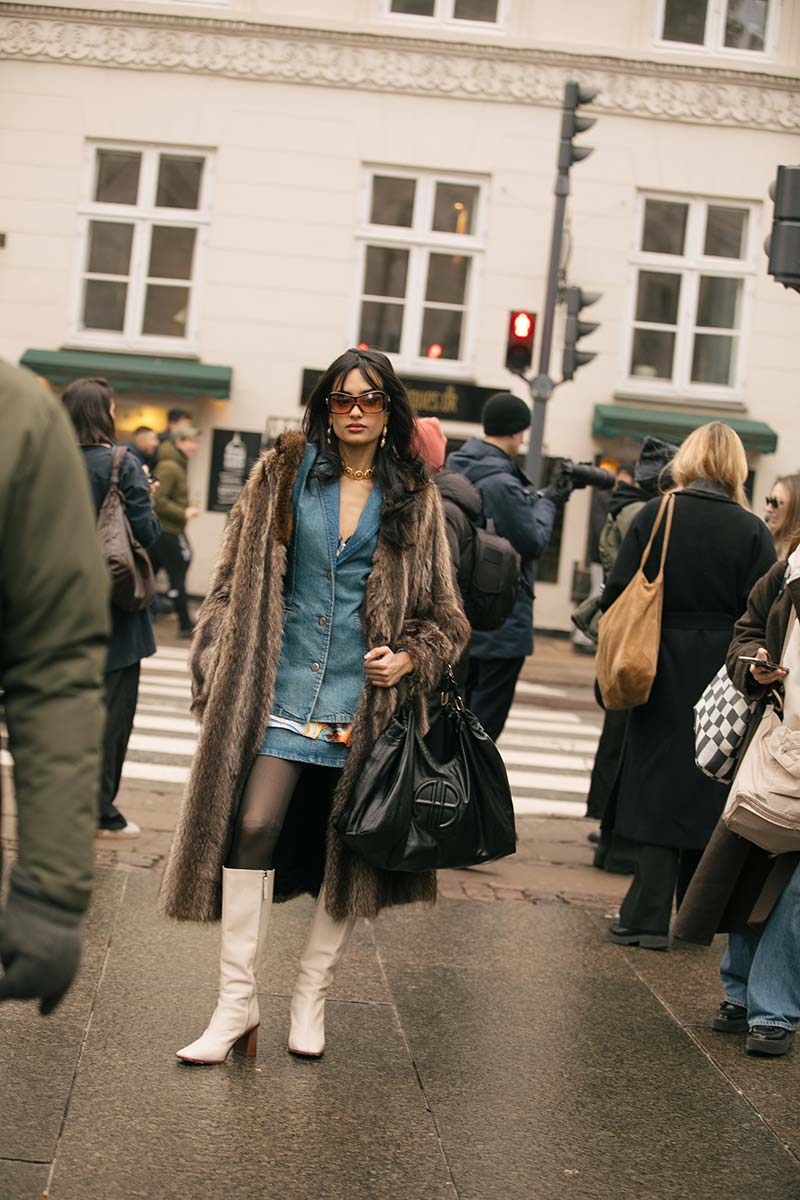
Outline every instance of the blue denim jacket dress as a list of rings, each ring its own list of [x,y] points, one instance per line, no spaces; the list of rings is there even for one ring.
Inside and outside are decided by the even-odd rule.
[[[277,671],[272,712],[275,717],[301,726],[310,723],[346,725],[353,723],[365,676],[363,659],[367,650],[360,615],[366,585],[377,545],[381,512],[381,491],[376,484],[368,499],[354,533],[339,551],[339,480],[325,482],[309,476],[318,453],[315,446],[307,446],[296,477],[292,497],[294,528],[288,553],[284,592],[284,622],[282,648]],[[348,746],[269,725],[259,753],[301,762],[340,767],[347,756]]]

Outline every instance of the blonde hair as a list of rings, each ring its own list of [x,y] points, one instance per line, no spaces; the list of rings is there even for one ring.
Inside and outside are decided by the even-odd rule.
[[[779,560],[787,558],[800,543],[800,475],[794,475],[779,477],[774,481],[771,491],[780,483],[787,493],[787,500],[783,510],[783,519],[781,523],[781,529],[773,536],[777,556]]]
[[[748,507],[744,489],[749,470],[744,448],[740,438],[732,428],[722,422],[713,422],[695,429],[683,442],[670,465],[671,473],[677,487],[685,487],[700,479],[717,482],[724,487],[731,499],[743,507]]]

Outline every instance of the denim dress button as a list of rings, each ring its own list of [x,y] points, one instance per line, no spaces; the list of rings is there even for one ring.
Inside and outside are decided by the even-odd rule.
[[[320,669],[320,664],[316,662],[312,663],[310,668],[312,672],[318,672]]]

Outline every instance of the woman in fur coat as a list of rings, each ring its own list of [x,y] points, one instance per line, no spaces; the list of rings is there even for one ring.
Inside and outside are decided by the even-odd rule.
[[[352,855],[333,827],[374,745],[404,698],[414,702],[423,733],[427,725],[426,696],[468,643],[469,627],[456,594],[439,495],[411,447],[413,413],[404,388],[384,354],[350,349],[326,370],[309,399],[302,433],[286,433],[260,458],[230,516],[220,558],[200,614],[192,647],[193,707],[203,726],[162,887],[162,909],[176,919],[222,921],[220,999],[202,1037],[178,1052],[178,1058],[195,1063],[222,1063],[231,1049],[254,1055],[259,1018],[255,979],[273,901],[309,891],[319,896],[291,1007],[289,1052],[313,1058],[324,1053],[324,998],[357,916],[373,917],[384,906],[436,898],[435,873],[382,872]]]

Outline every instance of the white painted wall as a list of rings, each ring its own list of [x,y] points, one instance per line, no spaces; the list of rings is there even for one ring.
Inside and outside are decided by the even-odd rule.
[[[200,358],[234,366],[234,390],[230,402],[203,405],[198,414],[205,425],[261,430],[268,416],[296,416],[303,367],[322,367],[354,340],[356,234],[362,163],[480,174],[490,178],[488,232],[470,374],[480,386],[507,387],[514,382],[502,367],[508,311],[516,306],[541,310],[549,240],[559,111],[548,107],[242,80],[201,74],[131,71],[46,62],[6,61],[0,73],[0,225],[8,240],[0,255],[0,354],[13,360],[29,347],[56,349],[65,343],[85,140],[94,138],[207,147],[215,150],[215,181],[200,298]],[[604,294],[590,316],[602,324],[590,344],[600,356],[553,396],[548,415],[545,452],[589,460],[600,448],[590,436],[593,405],[612,402],[618,384],[637,190],[654,189],[758,203],[765,236],[772,211],[766,193],[777,164],[798,159],[795,135],[604,114],[586,139],[596,153],[572,172],[570,281]],[[766,421],[780,432],[779,453],[758,464],[756,495],[762,497],[774,474],[800,469],[800,418],[796,401],[800,296],[785,291],[766,275],[766,259],[759,255],[744,404],[737,414]],[[653,6],[628,2],[603,6],[576,0],[557,6],[512,3],[507,36],[519,44],[562,47],[577,27],[588,51],[635,56],[650,45]],[[386,23],[367,0],[283,4],[257,0],[233,0],[223,6],[128,2],[129,11],[217,16],[386,32]],[[537,624],[567,629],[572,561],[583,559],[589,496],[582,492],[567,507],[560,583],[537,586]],[[196,553],[189,586],[202,591],[215,558],[224,518],[205,513],[190,529]],[[797,3],[782,4],[786,39],[781,44],[797,73]],[[209,437],[192,465],[193,490],[206,497]],[[557,326],[552,373],[560,365],[561,333]],[[708,407],[709,419],[727,411]]]

